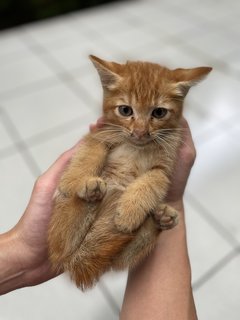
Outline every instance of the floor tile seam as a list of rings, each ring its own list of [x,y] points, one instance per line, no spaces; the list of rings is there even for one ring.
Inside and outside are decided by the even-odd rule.
[[[232,249],[222,257],[215,263],[196,280],[193,282],[192,287],[194,292],[198,291],[200,289],[209,282],[212,278],[229,265],[230,262],[240,255],[240,246]]]
[[[82,121],[82,116],[75,118],[74,119],[48,129],[41,132],[28,137],[24,139],[19,139],[13,142],[9,145],[1,149],[0,150],[0,155],[4,158],[10,156],[14,153],[14,149],[15,149],[15,153],[18,152],[19,148],[22,148],[23,144],[23,140],[24,142],[24,146],[25,145],[30,149],[42,144],[57,137],[60,137],[75,130],[77,128],[79,128],[79,122]]]
[[[86,66],[82,67],[75,68],[60,72],[51,76],[33,81],[30,82],[13,88],[9,90],[4,91],[0,93],[0,100],[3,102],[18,98],[22,98],[20,97],[36,92],[47,89],[50,87],[53,87],[59,85],[63,81],[65,82],[69,81],[69,82],[73,81],[72,78],[77,79],[80,73],[84,76],[88,74],[88,72]],[[67,76],[65,76],[65,72],[67,75],[71,74],[71,78],[67,81]],[[58,77],[62,77],[62,81],[61,82]],[[60,82],[58,83],[59,80]]]
[[[193,53],[198,55],[200,59],[204,58],[204,60],[209,61],[210,64],[214,65],[215,69],[217,68],[217,70],[225,75],[227,75],[234,79],[238,81],[240,80],[240,72],[237,72],[230,67],[226,62],[221,59],[215,57],[202,51],[198,48],[186,42],[182,41],[181,46],[183,49],[187,49],[187,52],[191,51]],[[172,43],[172,41],[169,41],[169,43]]]
[[[212,55],[208,55],[204,52],[195,47],[189,46],[189,44],[183,41],[181,41],[182,45],[186,46],[189,50],[189,48],[194,48],[194,50],[199,52],[202,58],[203,56],[208,59],[209,58],[219,64],[221,68],[218,69],[220,69],[225,73],[227,68],[228,69],[229,69],[227,64],[224,62],[211,56]],[[178,36],[174,35],[168,35],[170,36],[166,36],[165,42],[166,41],[171,43],[172,41],[168,39],[172,37],[175,44],[176,38]],[[94,33],[98,36],[104,36],[95,29],[88,28],[94,35]],[[115,47],[117,51],[121,50],[121,48],[116,46]],[[105,41],[109,43],[108,39],[105,38]],[[46,48],[42,46],[41,47],[41,48],[46,50]],[[150,33],[146,31],[146,35]],[[58,62],[58,66],[60,65]],[[48,52],[49,54],[51,53],[49,52]],[[221,67],[225,66],[224,67],[224,68]],[[75,30],[74,27],[73,29]],[[112,47],[112,44],[111,45]],[[56,63],[56,60],[55,61]]]
[[[240,74],[237,73],[232,71],[231,68],[229,68],[228,64],[227,64],[221,60],[209,55],[206,55],[206,53],[201,51],[202,50],[198,50],[200,53],[202,57],[203,55],[207,58],[209,58],[209,57],[219,65],[219,70],[221,70],[225,73],[227,70],[231,75],[232,73],[234,77],[238,79],[240,78]],[[92,35],[93,34],[97,31],[94,29],[88,29],[92,31]],[[189,47],[189,45],[185,42],[183,40],[183,43],[184,45]],[[172,37],[170,36],[176,37],[176,35],[173,35],[169,34],[169,37]],[[120,49],[119,47],[115,49],[119,51]],[[99,33],[98,32],[96,36],[98,36],[101,34]],[[169,41],[169,38],[166,38],[167,41]],[[195,49],[195,50],[199,48],[194,47]],[[177,40],[174,38],[174,42]],[[105,39],[105,41],[108,41],[108,39]],[[150,33],[148,32],[147,32],[148,34]],[[39,52],[38,53],[39,55]]]
[[[50,88],[48,87],[53,87],[59,84],[56,75],[55,75],[48,77],[29,82],[30,83],[23,84],[19,86],[13,88],[9,90],[4,91],[0,93],[0,100],[2,104],[6,101],[8,101],[23,97],[23,96],[28,95],[32,93],[44,90]]]
[[[222,21],[216,20],[212,20],[206,19],[203,15],[199,15],[196,11],[190,11],[189,7],[184,7],[184,10],[187,10],[188,14],[190,18],[194,17],[196,18],[192,21],[196,23],[196,19],[199,19],[199,22],[204,22],[204,24],[208,24],[210,26],[215,28],[215,30],[219,32],[219,29],[223,31],[223,32],[227,30],[228,31],[233,32],[233,31],[229,25],[224,25],[224,29],[223,26]],[[171,4],[171,2],[169,2],[169,9],[172,10],[176,9],[178,12],[179,14],[179,10],[182,11],[183,7],[178,4],[174,3],[175,4]],[[184,14],[186,14],[186,11],[184,11]],[[221,17],[224,18],[224,17],[225,16]],[[236,35],[238,35],[237,32]],[[201,26],[200,24],[199,26]]]
[[[105,42],[109,48],[110,46],[112,50],[112,47],[115,52],[116,50],[116,53],[119,53],[124,55],[125,53],[125,51],[119,46],[117,46],[109,41],[104,35],[105,34],[103,34],[96,29],[90,26],[88,26],[89,31],[93,37],[98,38],[98,40],[100,36],[101,40],[101,41],[105,41]],[[75,30],[74,28],[74,24],[73,27],[74,31]]]
[[[194,195],[188,191],[186,195],[185,196],[186,201],[194,208],[201,217],[205,220],[230,247],[234,249],[238,248],[240,246],[240,242],[239,241],[236,237],[232,235],[230,231],[216,219],[214,215],[206,208],[202,202],[198,201]]]
[[[78,82],[75,76],[70,72],[52,56],[50,52],[40,44],[37,43],[35,39],[31,38],[29,38],[28,44],[34,54],[41,58],[44,63],[56,73],[57,78],[73,92],[75,96],[83,102],[83,100],[86,104],[90,104],[90,108],[95,102],[95,101],[91,96]],[[38,47],[45,51],[46,54],[42,55],[39,55],[37,50],[35,49],[38,48]],[[96,111],[95,107],[93,110]],[[34,46],[31,45],[34,44]]]
[[[22,158],[30,171],[35,178],[41,174],[41,171],[38,165],[27,146],[24,140],[22,139],[20,134],[11,119],[6,110],[0,106],[0,109],[1,115],[4,119],[3,123],[7,132],[14,142],[13,144],[18,152],[17,152]],[[16,139],[18,139],[18,143],[15,143]]]
[[[179,36],[183,33],[183,31],[179,33],[173,33],[175,34],[170,33],[161,39],[164,41],[168,44],[172,44],[176,45],[176,44],[188,49],[195,50],[195,52],[197,52],[200,57],[200,58],[209,59],[215,62],[218,66],[219,71],[223,72],[225,74],[227,70],[228,73],[233,75],[238,81],[240,78],[240,71],[238,76],[234,74],[236,73],[232,72],[231,67],[227,64],[221,59],[215,57],[200,50],[200,49],[181,39],[180,43],[178,37]],[[185,31],[184,29],[184,34],[186,33],[188,29],[186,29]],[[145,31],[149,34],[149,29]],[[140,18],[137,16],[135,16],[135,18]]]
[[[191,45],[191,42],[184,41],[183,39],[178,40],[180,39],[177,37],[181,34],[177,34],[173,35],[169,35],[169,36],[165,38],[166,43],[169,44],[173,44],[180,47],[184,50],[185,50],[186,48],[188,55],[190,50],[191,51],[195,54],[197,54],[199,58],[210,61],[214,62],[214,64],[218,66],[218,70],[223,72],[225,73],[229,68],[227,64],[223,61],[222,60],[203,51],[193,45]]]
[[[93,35],[95,39],[97,37],[96,34],[92,34],[93,29],[94,30],[90,25],[87,24],[84,26],[87,30],[88,31],[83,34],[83,36],[87,38],[85,39],[88,40],[89,35],[91,36]],[[112,36],[117,36],[122,33],[125,33],[127,28],[122,31],[122,29],[120,30],[114,30],[114,28],[111,29],[111,25],[108,25],[109,29],[108,34],[110,34]],[[136,29],[138,28],[133,25],[135,24],[131,24],[126,17],[124,17],[121,19],[125,21],[125,23],[128,23],[129,27],[134,28],[132,29]],[[72,23],[71,21],[72,28],[73,26],[73,31],[75,31],[77,35],[77,33],[75,28],[78,26],[78,22],[74,21]],[[113,27],[115,26],[113,23]]]
[[[110,306],[114,314],[116,314],[118,317],[120,313],[120,307],[106,285],[105,286],[104,280],[100,280],[99,284],[98,282],[98,287],[105,299]]]

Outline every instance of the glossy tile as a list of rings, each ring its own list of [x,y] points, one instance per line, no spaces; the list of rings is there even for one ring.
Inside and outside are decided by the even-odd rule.
[[[0,150],[5,148],[13,144],[12,138],[10,136],[6,130],[6,127],[5,127],[2,119],[0,115],[0,138],[1,136],[0,143]],[[1,115],[1,110],[0,113]]]
[[[240,282],[240,278],[238,277],[240,261],[239,253],[236,257],[229,261],[228,265],[218,273],[201,288],[195,292],[195,300],[199,319],[206,319],[217,320],[222,319],[237,320],[239,316],[239,311],[240,311],[238,299],[239,298]]]
[[[210,270],[215,263],[221,260],[223,256],[227,254],[231,249],[231,245],[221,237],[215,229],[208,223],[197,209],[186,200],[185,203],[185,210],[187,229],[187,235],[189,252],[190,260],[192,271],[192,279],[193,285]]]
[[[91,54],[98,55],[103,57],[110,58],[110,51],[112,55],[112,50],[108,51],[105,45],[98,40],[92,41],[90,37],[79,41],[76,36],[75,43],[70,46],[70,45],[54,50],[50,50],[51,57],[52,57],[66,70],[70,70],[84,66],[88,65],[89,61],[88,56]]]
[[[71,46],[76,40],[76,34],[72,27],[67,22],[67,15],[63,21],[59,16],[55,18],[42,21],[38,21],[40,22],[30,24],[25,26],[23,32],[24,30],[25,37],[29,44],[36,43],[42,46],[48,50],[52,49],[56,49],[67,46]],[[82,40],[79,35],[78,41]]]
[[[99,108],[99,114],[101,111],[101,105],[103,94],[103,92],[99,76],[96,70],[92,64],[89,59],[89,67],[88,65],[89,72],[81,75],[76,76],[76,78],[80,86],[90,95],[94,99],[96,107],[96,109]]]
[[[20,29],[15,29],[13,30],[8,30],[1,32],[0,37],[0,69],[3,64],[10,63],[14,62],[15,60],[19,60],[26,57],[30,53],[27,46],[26,45],[22,40],[21,36],[22,32],[18,30]]]
[[[10,230],[18,221],[22,215],[28,203],[32,188],[35,180],[23,158],[17,153],[13,155],[6,158],[0,159],[0,175],[1,179],[0,183],[1,187],[0,216],[0,233]]]
[[[63,124],[63,123],[85,115],[88,111],[88,109],[84,102],[79,100],[79,98],[73,93],[67,87],[60,83],[59,85],[28,94],[21,97],[4,102],[4,108],[8,113],[16,127],[22,138],[28,138],[33,135],[38,134],[59,125]]]
[[[117,317],[112,310],[107,301],[97,287],[84,293],[83,293],[72,284],[71,285],[70,280],[62,276],[61,276],[36,287],[22,289],[1,297],[0,306],[0,317],[13,320],[31,320],[34,312],[34,319],[38,320],[42,319],[51,320],[55,318],[57,313],[57,318],[61,320],[70,319],[77,320],[77,319],[102,320],[110,319],[117,320]],[[29,301],[31,301],[31,307],[29,307]]]
[[[1,84],[0,91],[0,98],[2,93],[4,93],[33,82],[36,81],[53,76],[53,72],[44,64],[40,58],[35,56],[32,52],[28,52],[23,58],[19,59],[16,57],[11,63],[7,63],[0,66],[0,80]]]
[[[110,272],[104,275],[101,280],[104,284],[110,293],[114,301],[117,305],[120,311],[122,305],[124,294],[127,281],[127,271],[123,271],[121,272]]]
[[[89,124],[94,122],[96,118],[93,113],[85,113],[84,117],[80,117],[76,120],[74,122],[70,122],[69,125],[62,126],[57,128],[55,127],[51,134],[49,131],[47,136],[33,137],[29,140],[29,146],[31,153],[38,165],[42,172],[43,172],[64,152],[72,147],[88,132],[89,128]]]
[[[233,138],[228,132],[219,131],[219,134],[217,135],[209,141],[198,147],[198,156],[189,185],[189,189],[191,193],[222,226],[227,229],[229,233],[237,239],[240,240],[240,226],[238,222],[238,200],[239,194],[238,189],[240,150],[240,146],[238,140]]]

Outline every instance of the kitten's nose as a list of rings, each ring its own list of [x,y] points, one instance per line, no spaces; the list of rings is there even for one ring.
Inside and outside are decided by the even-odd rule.
[[[132,134],[136,139],[140,139],[148,135],[149,135],[146,129],[141,129],[135,128],[137,129],[134,129]]]

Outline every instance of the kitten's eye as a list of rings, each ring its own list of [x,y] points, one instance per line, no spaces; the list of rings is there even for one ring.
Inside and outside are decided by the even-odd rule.
[[[124,105],[122,105],[118,107],[118,110],[121,115],[125,117],[128,117],[132,115],[133,114],[133,110],[130,106]]]
[[[169,111],[165,108],[164,108],[158,107],[160,108],[155,108],[152,112],[152,117],[159,119],[163,118],[164,117],[165,117],[168,112]]]

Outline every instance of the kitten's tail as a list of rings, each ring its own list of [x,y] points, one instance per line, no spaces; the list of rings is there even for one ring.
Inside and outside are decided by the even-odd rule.
[[[105,272],[110,270],[113,263],[114,259],[125,246],[129,243],[132,238],[131,236],[124,234],[126,235],[114,234],[108,234],[102,235],[97,238],[93,239],[93,234],[87,236],[83,243],[77,251],[63,263],[64,271],[68,271],[72,279],[76,284],[80,288],[84,291],[85,289],[93,287],[99,279]]]

